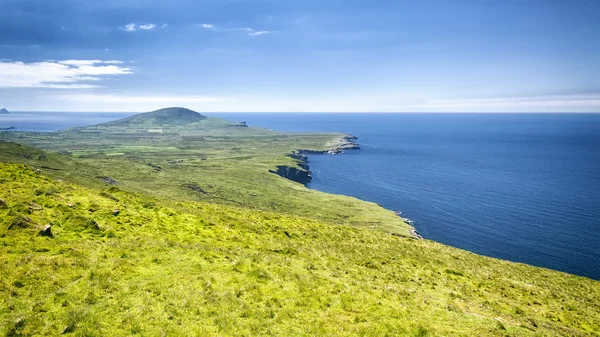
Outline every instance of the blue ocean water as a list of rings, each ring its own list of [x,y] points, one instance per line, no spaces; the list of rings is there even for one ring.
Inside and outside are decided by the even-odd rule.
[[[260,115],[222,114],[227,118],[284,131],[334,131],[351,133],[359,137],[360,150],[348,151],[342,156],[310,155],[309,159],[314,178],[309,187],[327,192],[349,195],[382,204],[386,208],[402,211],[403,215],[415,221],[414,226],[426,238],[481,254],[549,268],[600,279],[600,114],[350,114]]]
[[[381,204],[386,208],[402,211],[403,215],[415,221],[414,225],[425,238],[486,255],[535,265],[600,279],[600,114],[253,114],[208,114],[215,116],[282,131],[334,131],[358,135],[361,150],[349,151],[340,156],[310,155],[309,159],[314,178],[309,187],[327,192],[349,195]],[[114,115],[76,115],[52,114],[56,116],[55,124],[48,115],[44,121],[34,125],[23,122],[22,127],[31,130],[53,131],[65,127],[103,122],[128,114]],[[0,128],[6,124],[0,115]]]
[[[19,131],[51,132],[63,129],[74,127],[98,124],[108,122],[117,119],[123,118],[135,114],[130,112],[116,113],[93,113],[63,112],[11,112],[11,114],[5,115],[0,115],[0,129],[14,127]]]

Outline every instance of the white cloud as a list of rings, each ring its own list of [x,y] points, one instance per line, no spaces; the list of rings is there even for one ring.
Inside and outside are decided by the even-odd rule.
[[[58,97],[62,100],[115,104],[152,104],[175,105],[173,106],[194,103],[225,102],[235,100],[229,97],[212,96],[190,95],[128,95],[106,94],[73,94],[71,95],[61,95]]]
[[[135,23],[131,23],[129,24],[128,24],[123,27],[119,27],[119,29],[120,29],[127,32],[135,32],[137,30],[136,27]]]
[[[134,23],[130,23],[123,26],[119,26],[118,28],[123,31],[131,33],[134,32],[141,30],[148,31],[153,30],[157,28],[157,24],[151,23],[149,23],[137,25]],[[160,27],[164,28],[163,29],[168,27],[168,23],[163,23]]]
[[[143,30],[152,30],[157,27],[156,26],[155,24],[142,24],[144,25],[140,25],[139,28]]]
[[[0,88],[43,88],[66,89],[82,89],[99,87],[99,85],[82,83],[92,81],[96,82],[105,79],[105,76],[110,76],[132,74],[133,70],[127,67],[117,65],[123,62],[114,60],[109,61],[93,60],[65,60],[61,61],[47,61],[30,63],[16,62],[0,62]]]
[[[247,32],[249,36],[257,36],[269,34],[279,33],[279,31],[275,31],[261,30],[259,31],[252,28],[247,27],[241,28],[231,28],[223,29],[216,26],[212,24],[201,24],[200,26],[205,29],[207,29],[219,32],[227,32],[238,31]]]
[[[278,33],[278,31],[252,31],[247,34],[250,36],[257,36],[269,34]]]

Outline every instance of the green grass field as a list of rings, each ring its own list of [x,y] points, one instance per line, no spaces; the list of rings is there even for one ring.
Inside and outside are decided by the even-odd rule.
[[[116,140],[108,129],[90,139],[82,129],[50,134],[3,133],[0,137],[43,148],[38,149],[10,142],[0,143],[0,331],[4,336],[51,336],[60,334],[79,336],[401,336],[600,336],[600,283],[587,278],[486,257],[430,241],[410,238],[409,227],[389,210],[353,198],[317,192],[267,171],[278,165],[298,165],[287,153],[299,149],[325,150],[340,134],[283,134],[261,129],[255,130],[209,119],[208,131],[197,131],[192,142],[164,135],[164,117],[156,116],[163,133]],[[51,224],[54,238],[40,236],[38,231]],[[134,121],[156,129],[155,120]],[[109,186],[98,177],[109,177],[118,183]],[[202,191],[185,187],[192,183]]]

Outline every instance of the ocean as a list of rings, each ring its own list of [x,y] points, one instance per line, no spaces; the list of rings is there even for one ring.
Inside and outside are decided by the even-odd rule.
[[[341,155],[309,155],[309,163],[314,177],[308,187],[326,192],[348,195],[378,203],[389,209],[402,212],[425,238],[485,255],[563,271],[600,280],[600,114],[294,114],[221,113],[209,115],[283,131],[334,131],[356,135],[361,148]],[[54,119],[47,114],[44,121],[15,122],[16,114],[10,117],[14,121],[9,126],[0,115],[0,128],[14,126],[33,131],[53,131],[65,127],[104,122],[127,114],[95,114],[82,118],[75,114],[54,113]]]

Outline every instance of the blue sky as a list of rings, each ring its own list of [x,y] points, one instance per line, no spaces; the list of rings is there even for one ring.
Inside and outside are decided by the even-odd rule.
[[[240,111],[301,112],[600,112],[600,0],[314,0],[297,1],[277,0],[166,0],[0,0],[0,106],[17,111],[147,111],[167,106],[186,106],[202,112]]]

